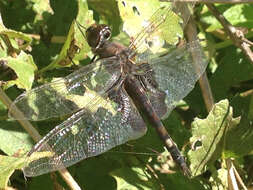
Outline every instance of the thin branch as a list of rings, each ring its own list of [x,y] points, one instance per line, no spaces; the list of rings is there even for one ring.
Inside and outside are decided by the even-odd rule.
[[[206,4],[206,5],[210,11],[222,25],[227,34],[228,34],[235,45],[239,48],[240,48],[250,61],[253,65],[253,53],[250,48],[251,45],[252,47],[252,42],[251,42],[246,38],[244,36],[243,32],[239,29],[231,25],[227,19],[219,12],[213,4]]]
[[[232,160],[229,158],[228,158],[224,161],[226,162],[226,166],[228,171],[228,183],[229,189],[240,189],[237,187],[240,185],[241,186],[240,190],[241,189],[246,190],[247,190],[247,188],[243,182],[234,165]]]
[[[67,38],[66,36],[52,36],[50,39],[50,43],[54,43],[61,44],[65,42]],[[42,40],[42,36],[38,34],[30,34],[26,33],[26,34],[35,40]]]
[[[232,159],[231,162],[232,160],[232,165],[236,179],[239,185],[241,186],[243,190],[247,190],[247,188],[239,174],[234,165]]]
[[[212,108],[214,104],[214,100],[210,86],[206,73],[205,71],[201,77],[200,76],[199,83],[202,93],[203,97],[206,107],[207,111],[209,112]],[[198,39],[197,36],[197,32],[196,25],[192,17],[190,17],[186,30],[186,34],[187,36],[189,41],[195,41]],[[195,61],[201,62],[201,60],[197,60]],[[194,59],[194,55],[193,53],[193,57]]]
[[[161,1],[178,2],[191,3],[189,2],[202,3],[219,3],[232,4],[247,3],[253,3],[253,1],[251,0],[159,0]]]
[[[37,131],[31,124],[28,120],[17,120],[29,134],[36,142],[40,140],[41,138],[40,134]],[[77,183],[73,178],[69,172],[68,173],[67,169],[62,169],[64,170],[59,171],[60,174],[65,181],[72,190],[81,190],[81,189]],[[12,104],[12,102],[2,89],[1,87],[0,89],[0,99],[7,108],[9,109]],[[22,112],[16,107],[17,108],[12,109],[12,113],[11,113],[14,118],[24,118],[24,116]]]
[[[231,190],[239,190],[235,175],[232,165],[231,159],[226,159],[225,162],[226,162],[228,174],[227,175],[228,189]]]
[[[216,50],[228,47],[229,46],[233,45],[233,43],[231,39],[226,39],[228,40],[225,40],[221,42],[215,44],[214,47]],[[244,36],[248,39],[249,38],[252,38],[253,36],[253,30],[249,32]],[[222,39],[224,39],[223,37]]]
[[[37,131],[28,120],[18,120],[18,121],[22,126],[36,142],[40,140],[41,138],[40,134]],[[2,89],[1,87],[0,90],[0,99],[7,108],[9,109],[12,104],[12,102],[5,93]],[[11,113],[13,118],[24,118],[24,117],[23,113],[18,110],[18,108],[14,108],[12,113]]]

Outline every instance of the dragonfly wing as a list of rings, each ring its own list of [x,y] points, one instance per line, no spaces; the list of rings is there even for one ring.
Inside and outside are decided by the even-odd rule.
[[[146,96],[147,96],[152,106],[159,118],[160,118],[167,113],[167,106],[165,103],[166,96],[165,92],[158,89],[158,85],[155,80],[154,75],[154,71],[153,73],[152,68],[149,64],[145,63],[147,64],[140,64],[138,67],[138,72],[139,70],[142,74],[136,76],[136,79],[139,80],[144,87]]]
[[[147,43],[152,36],[161,31],[161,28],[166,27],[165,21],[170,18],[172,18],[177,17],[175,13],[172,10],[170,6],[162,6],[150,17],[148,21],[146,21],[147,25],[143,27],[143,28],[133,39],[129,47],[131,49],[136,51],[143,52],[144,48],[145,50],[146,48],[142,46]]]
[[[205,70],[208,63],[204,56],[202,48],[200,46],[198,41],[196,41],[188,44],[183,47],[174,50],[162,56],[152,58],[147,61],[152,68],[153,76],[155,80],[158,85],[158,89],[162,91],[167,95],[165,101],[168,106],[168,114],[174,107],[176,102],[182,99],[193,89],[195,84],[199,78]]]
[[[155,93],[146,92],[148,93],[146,94],[148,97],[152,106],[159,118],[163,118],[161,117],[164,116],[167,112],[167,108],[168,110],[166,103],[165,105],[166,94],[163,92],[159,92],[159,91]]]
[[[166,5],[164,4],[158,9],[154,13],[148,20],[144,20],[141,24],[143,26],[142,30],[135,35],[129,47],[134,52],[144,53],[143,52],[148,49],[154,52],[159,52],[164,45],[164,39],[168,44],[173,44],[178,43],[178,39],[183,36],[183,30],[187,23],[192,13],[192,9],[195,3],[180,3],[175,1],[175,2]]]
[[[35,176],[64,168],[74,164],[83,159],[101,154],[116,146],[124,143],[130,140],[138,138],[146,133],[146,126],[134,105],[128,97],[124,90],[121,89],[120,91],[108,93],[108,98],[103,97],[97,98],[85,108],[74,114],[68,119],[56,127],[50,132],[40,141],[35,145],[28,155],[31,159],[34,155],[42,153],[52,153],[48,156],[42,157],[38,159],[34,159],[28,166],[24,168],[24,174],[27,176]]]
[[[98,94],[103,94],[109,88],[119,79],[120,75],[120,67],[118,63],[118,59],[114,57],[103,59],[96,62],[83,67],[64,78],[55,81],[50,83],[45,84],[22,94],[16,99],[10,108],[9,112],[9,116],[12,117],[12,111],[17,108],[22,112],[23,116],[20,118],[14,118],[16,119],[41,120],[53,117],[61,116],[75,112],[88,104],[94,98],[91,93],[89,97],[86,94],[87,88],[94,91]]]

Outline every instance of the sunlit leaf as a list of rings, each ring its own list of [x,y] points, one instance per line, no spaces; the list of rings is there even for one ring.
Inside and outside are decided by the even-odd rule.
[[[223,5],[218,6],[219,9],[218,9],[223,15],[231,24],[235,26],[239,26],[243,27],[252,28],[253,26],[253,21],[250,19],[247,18],[253,17],[253,8],[251,5],[247,4],[235,4],[237,5],[233,5],[228,8]],[[203,16],[201,19],[201,20],[210,25],[206,30],[207,32],[211,32],[215,30],[223,28],[222,26],[217,20],[214,16],[210,15],[208,16]]]
[[[86,2],[82,0],[78,0],[78,14],[76,18],[72,23],[69,30],[66,40],[59,54],[54,60],[51,64],[44,68],[39,72],[46,72],[44,71],[64,66],[69,66],[74,63],[76,59],[78,62],[78,60],[87,58],[87,53],[90,52],[90,48],[87,42],[86,41],[85,32],[85,28],[86,28],[92,24],[93,20],[93,16],[92,11],[88,10],[88,6]]]
[[[31,89],[33,81],[34,81],[34,75],[37,69],[36,65],[34,63],[32,56],[25,53],[26,52],[21,51],[21,53],[15,58],[11,57],[3,58],[2,60],[6,62],[6,65],[12,69],[16,73],[17,77],[17,79],[9,81],[8,81],[4,87],[7,88],[14,85],[17,85],[18,88],[26,89],[27,90]]]
[[[222,100],[213,107],[206,119],[195,119],[192,125],[192,136],[190,139],[191,146],[191,150],[187,153],[190,161],[190,168],[194,176],[198,175],[202,173],[206,170],[207,166],[210,162],[215,160],[220,157],[221,153],[225,147],[224,146],[224,138],[227,138],[224,136],[228,130],[235,127],[240,122],[240,118],[233,118],[233,111],[229,104],[228,100]]]
[[[142,28],[150,24],[155,20],[162,20],[165,13],[167,16],[164,23],[162,23],[156,31],[149,38],[149,42],[143,42],[146,43],[152,43],[152,51],[157,52],[158,49],[162,47],[165,41],[170,44],[176,44],[178,41],[178,37],[182,37],[182,29],[180,25],[180,17],[175,14],[170,8],[171,5],[167,3],[163,4],[156,0],[150,0],[144,3],[141,1],[136,0],[134,1],[127,0],[123,1],[118,1],[118,5],[121,17],[123,21],[123,31],[127,33],[130,37],[134,39],[139,32],[140,32]],[[167,7],[166,10],[159,15],[160,10],[158,9],[163,6]],[[156,11],[157,17],[149,19]]]
[[[2,46],[6,46],[6,48],[1,47],[1,51],[5,50],[7,53],[7,46],[10,50],[10,48],[15,48],[18,54],[20,50],[26,50],[26,49],[30,44],[32,40],[32,38],[28,35],[24,33],[10,29],[6,28],[0,19],[0,36],[2,36],[1,42]],[[22,45],[19,45],[17,40],[22,41],[23,41]],[[2,44],[5,43],[5,45]],[[6,40],[3,40],[4,39]]]
[[[31,0],[31,1],[33,4],[33,9],[36,14],[35,21],[39,21],[43,22],[43,20],[45,21],[48,17],[54,14],[54,12],[51,7],[50,5],[50,1],[48,0],[42,0],[44,1],[36,0]]]
[[[11,121],[0,121],[0,147],[1,151],[2,151],[8,155],[15,155],[17,154],[21,155],[25,153],[30,150],[32,146],[30,137],[29,136],[18,124],[17,122]]]
[[[218,171],[214,173],[211,177],[209,181],[210,181],[211,185],[213,190],[226,189],[228,189],[228,182],[227,184],[228,176],[227,178],[228,172],[226,168],[220,168],[222,169],[216,170]]]
[[[19,158],[15,157],[5,156],[0,155],[0,189],[5,189],[7,185],[9,178],[16,169],[20,169],[24,167],[26,162],[24,158]]]

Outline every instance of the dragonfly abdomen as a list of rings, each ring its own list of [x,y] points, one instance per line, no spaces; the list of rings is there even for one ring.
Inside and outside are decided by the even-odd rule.
[[[190,176],[190,172],[185,162],[184,158],[181,154],[177,147],[177,146],[169,135],[160,119],[153,108],[148,98],[145,93],[145,91],[140,83],[133,75],[129,75],[125,80],[124,85],[126,91],[133,101],[135,105],[140,112],[143,119],[152,125],[156,130],[159,135],[159,136],[164,142],[167,150],[170,152],[173,159],[181,168],[186,175]]]

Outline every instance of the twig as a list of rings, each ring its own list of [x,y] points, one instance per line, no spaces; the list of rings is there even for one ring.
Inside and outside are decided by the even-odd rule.
[[[66,36],[52,36],[50,39],[50,43],[56,43],[61,44],[65,42],[67,38]],[[39,40],[38,41],[42,39],[42,36],[38,34],[26,34],[28,35],[35,40]]]
[[[2,40],[3,40],[7,47],[8,56],[9,55],[11,55],[13,57],[17,57],[17,53],[15,48],[13,46],[10,40],[6,34],[2,34],[4,35],[1,35]]]
[[[231,161],[230,159],[226,159],[225,162],[226,160],[227,169],[228,173],[227,174],[228,189],[231,190],[239,190],[237,182],[235,176]]]
[[[227,39],[227,40],[220,42],[215,44],[214,47],[216,50],[220,49],[233,45],[233,43],[231,39]],[[249,38],[252,38],[253,36],[253,31],[251,31],[249,32],[244,36],[248,39]],[[224,40],[224,38],[222,39]]]
[[[232,160],[229,158],[228,158],[224,161],[226,162],[226,166],[228,171],[228,188],[230,189],[234,189],[232,190],[237,189],[235,190],[239,189],[238,185],[240,185],[241,186],[243,190],[247,190],[247,188],[244,184],[236,169],[233,164]]]
[[[236,169],[232,161],[232,165],[236,179],[238,183],[242,188],[243,190],[247,190],[247,188],[244,183]]]
[[[18,120],[18,121],[23,127],[30,135],[35,141],[39,141],[41,138],[40,134],[38,133],[28,120]],[[0,99],[7,108],[9,109],[12,103],[12,102],[5,93],[2,89],[1,87],[0,90]],[[14,111],[11,113],[14,118],[24,118],[23,114],[17,108],[12,110]]]
[[[242,97],[246,97],[249,96],[253,94],[253,89],[249,89],[251,90],[248,90],[244,92],[240,93],[241,98]]]
[[[202,3],[219,3],[232,4],[247,3],[253,3],[253,1],[251,0],[159,0],[161,1],[178,2],[191,3],[189,2]]]
[[[226,19],[216,8],[213,4],[208,4],[210,3],[206,4],[206,5],[210,11],[222,25],[227,34],[228,34],[235,45],[239,48],[240,48],[250,61],[253,65],[253,54],[250,48],[251,45],[252,47],[252,42],[245,38],[243,32],[237,28],[231,25]]]
[[[201,77],[200,76],[199,83],[202,93],[203,97],[206,107],[207,111],[209,112],[212,108],[214,104],[214,100],[210,86],[206,73],[205,71]],[[186,34],[187,36],[189,41],[195,41],[199,38],[197,38],[197,34],[196,25],[192,17],[190,17],[186,30]],[[201,59],[200,61],[197,62],[201,62]]]
[[[40,140],[41,138],[40,134],[38,133],[28,120],[18,120],[18,121],[29,134],[36,142]],[[59,172],[62,177],[71,189],[76,190],[81,190],[81,189],[77,183],[70,174],[67,170],[68,169],[62,169],[64,170],[60,170]],[[12,103],[12,102],[1,88],[0,89],[0,99],[7,108],[9,109]],[[24,118],[23,113],[18,110],[18,108],[14,108],[16,109],[13,109],[11,114],[12,114],[14,118]]]

